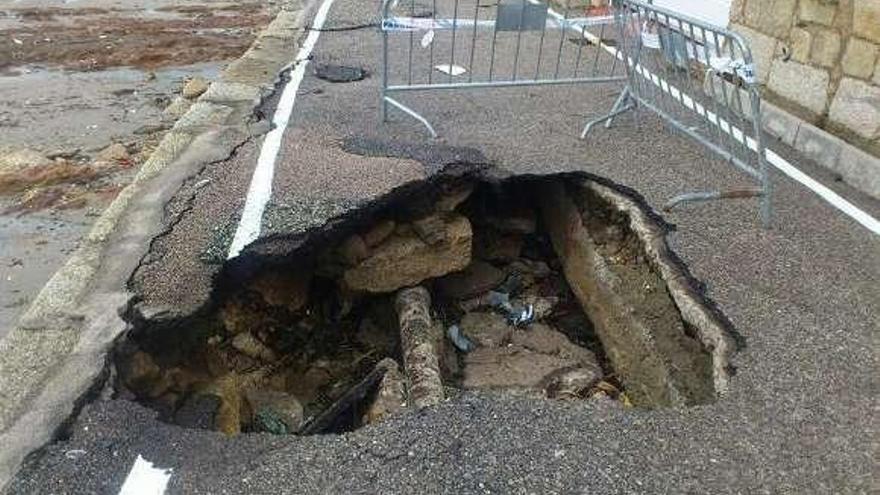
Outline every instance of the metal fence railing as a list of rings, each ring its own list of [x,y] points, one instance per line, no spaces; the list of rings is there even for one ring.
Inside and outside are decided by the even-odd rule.
[[[640,106],[657,114],[662,120],[738,168],[758,183],[754,186],[685,193],[672,198],[665,207],[670,209],[681,203],[730,198],[760,197],[762,220],[765,226],[770,222],[772,188],[761,131],[761,102],[754,72],[751,51],[742,37],[730,31],[640,0],[612,0],[613,7],[597,13],[580,0],[554,0],[553,7],[541,0],[493,0],[490,4],[480,0],[426,0],[382,0],[383,65],[382,70],[382,117],[384,122],[391,106],[421,122],[435,138],[437,133],[428,119],[396,98],[400,93],[432,90],[626,82],[611,110],[586,124],[580,137],[585,137],[595,125],[604,122],[608,127],[616,116]]]
[[[597,124],[604,121],[607,127],[616,115],[638,106],[651,110],[671,126],[694,139],[723,159],[734,165],[757,182],[757,187],[684,193],[673,198],[666,205],[667,210],[683,202],[750,197],[760,197],[762,221],[766,227],[770,222],[772,187],[761,130],[761,101],[755,76],[752,56],[748,45],[740,35],[681,14],[637,0],[615,0],[616,22],[619,35],[617,47],[603,45],[604,49],[615,58],[619,58],[627,70],[628,82],[611,112],[588,123],[582,132],[582,138]]]
[[[397,98],[398,93],[431,90],[620,82],[628,80],[621,61],[600,48],[599,40],[615,30],[611,8],[597,12],[582,6],[576,7],[567,0],[553,6],[538,0],[499,0],[488,3],[477,0],[430,0],[430,4],[413,0],[382,0],[383,63],[382,116],[386,121],[389,106],[394,107],[421,122],[435,138],[437,134],[429,120]]]

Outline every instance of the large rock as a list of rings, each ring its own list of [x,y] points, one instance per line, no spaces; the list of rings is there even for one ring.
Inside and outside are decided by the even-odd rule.
[[[805,63],[809,62],[809,56],[812,43],[812,35],[808,30],[800,28],[793,28],[790,35],[789,43],[791,58],[798,62]]]
[[[514,299],[515,302],[524,307],[531,306],[534,313],[533,318],[535,321],[539,321],[551,315],[554,309],[559,302],[559,297],[553,296],[543,296],[535,294],[525,294]]]
[[[475,235],[474,246],[474,257],[489,261],[498,262],[509,262],[518,258],[521,254],[524,241],[522,235],[510,234],[504,234],[492,228],[484,228],[478,230]]]
[[[414,406],[421,408],[436,404],[443,400],[444,394],[439,362],[440,350],[442,343],[442,329],[433,323],[431,317],[431,300],[429,292],[422,286],[400,290],[395,299],[395,308],[398,314],[404,369],[409,385],[409,397]]]
[[[251,423],[256,430],[279,434],[296,432],[300,427],[303,421],[304,415],[303,407],[297,398],[290,394],[284,392],[269,390],[252,389],[245,392],[245,397],[251,412]],[[276,424],[279,420],[284,426]]]
[[[746,0],[732,0],[729,11],[729,19],[730,23],[737,23],[743,21],[743,15],[744,5],[746,2]]]
[[[413,221],[412,226],[419,237],[425,242],[432,246],[444,242],[446,233],[444,217],[442,214],[433,214]]]
[[[507,267],[507,271],[510,275],[518,277],[524,289],[547,277],[552,273],[548,265],[544,262],[525,259],[520,259],[513,262]]]
[[[227,435],[232,436],[240,433],[242,424],[241,417],[242,402],[241,391],[241,376],[231,373],[229,373],[217,379],[208,385],[204,392],[205,394],[217,396],[220,400],[215,417],[215,429]]]
[[[502,233],[524,234],[531,234],[535,232],[537,224],[534,210],[523,208],[512,211],[507,215],[487,215],[486,222]]]
[[[530,325],[524,330],[513,332],[511,344],[542,354],[555,356],[571,362],[579,367],[592,369],[598,372],[600,368],[594,354],[589,350],[571,342],[564,334],[542,323],[535,323]]]
[[[392,220],[385,219],[378,222],[362,235],[364,241],[369,249],[380,244],[394,232],[397,224]]]
[[[573,369],[566,369],[548,376],[545,385],[545,392],[549,398],[564,399],[576,399],[585,397],[592,386],[600,380],[602,375],[599,370],[591,368],[577,368]]]
[[[375,248],[369,257],[356,266],[348,269],[344,273],[343,278],[346,285],[350,290],[374,293],[383,293],[418,284],[424,280],[441,276],[464,269],[470,262],[471,252],[472,231],[469,221],[464,216],[453,216],[444,223],[445,233],[444,241],[431,246],[417,235],[399,229],[397,233]]]
[[[469,198],[474,188],[473,184],[467,183],[456,188],[446,193],[439,199],[435,205],[435,210],[438,212],[451,212],[462,203]]]
[[[510,341],[513,332],[513,328],[507,324],[506,320],[500,315],[492,312],[484,311],[477,311],[466,314],[462,319],[459,326],[463,334],[475,344],[481,347],[499,347],[504,345]]]
[[[284,307],[291,311],[298,311],[308,302],[310,283],[312,278],[310,272],[303,270],[298,271],[273,271],[262,274],[253,281],[251,288],[260,294],[265,302],[270,305]]]
[[[96,155],[95,160],[99,162],[117,163],[126,161],[131,158],[125,145],[121,143],[113,143],[102,150]]]
[[[503,271],[483,261],[475,260],[462,271],[449,274],[437,281],[437,288],[443,296],[453,299],[463,299],[473,297],[493,289],[502,283],[506,276]]]
[[[463,333],[479,346],[463,357],[462,387],[467,388],[528,389],[536,390],[551,387],[555,394],[562,396],[590,385],[602,376],[602,371],[595,356],[592,352],[573,343],[563,334],[543,324],[534,323],[522,331],[509,326],[502,316],[489,312],[473,312],[465,315],[460,323]]]
[[[234,336],[231,343],[232,347],[248,357],[266,362],[273,362],[277,360],[277,356],[273,350],[268,347],[258,339],[251,332],[243,332]]]
[[[188,80],[187,80],[183,87],[182,92],[183,97],[191,100],[197,98],[207,91],[209,87],[209,83],[201,77],[194,77]]]
[[[248,331],[254,328],[258,328],[265,317],[262,311],[252,303],[254,302],[240,297],[233,297],[226,301],[220,309],[220,315],[222,323],[228,332],[233,335]]]
[[[305,371],[293,370],[289,371],[286,375],[286,390],[290,393],[300,398],[303,402],[308,403],[318,397],[319,390],[328,385],[334,378],[326,363],[319,362]]]
[[[578,362],[573,359],[537,352],[517,346],[508,347],[481,347],[467,354],[464,359],[465,363],[462,382],[463,388],[538,389],[542,387],[548,376],[561,370],[576,367]]]
[[[142,351],[135,351],[128,359],[124,360],[122,364],[119,368],[120,375],[126,386],[136,393],[143,394],[150,390],[153,386],[161,377],[161,370],[150,355]]]
[[[393,359],[387,358],[380,362],[376,367],[383,366],[386,370],[380,383],[374,400],[368,408],[364,418],[366,423],[373,424],[381,421],[400,412],[406,407],[405,396],[404,378],[397,363]]]
[[[362,236],[356,235],[350,236],[340,244],[338,251],[343,261],[350,266],[354,266],[369,257],[370,251]]]
[[[15,148],[8,146],[0,146],[0,174],[11,173],[17,172],[23,169],[50,165],[52,161],[40,153],[31,149],[23,148]]]

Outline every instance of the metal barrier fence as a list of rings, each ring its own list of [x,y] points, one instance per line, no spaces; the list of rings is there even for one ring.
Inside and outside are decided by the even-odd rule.
[[[495,0],[490,3],[478,0],[431,0],[429,6],[422,0],[382,0],[383,63],[382,74],[382,119],[386,121],[389,104],[422,123],[435,138],[438,134],[427,119],[395,98],[397,93],[416,91],[499,87],[605,83],[628,80],[620,58],[611,56],[599,46],[599,40],[615,30],[611,10],[586,17],[587,8],[564,5],[553,8],[539,0]]]
[[[580,137],[584,138],[597,123],[605,122],[608,128],[614,117],[640,106],[653,111],[668,124],[698,142],[757,181],[759,186],[684,193],[673,198],[665,205],[668,210],[681,203],[731,198],[760,197],[762,220],[765,226],[770,222],[772,187],[762,139],[760,101],[751,52],[744,38],[733,32],[639,0],[613,0],[613,8],[601,15],[586,15],[586,8],[570,6],[570,0],[556,10],[540,0],[499,0],[487,5],[478,0],[430,0],[431,6],[411,0],[382,0],[383,67],[382,72],[382,117],[385,122],[390,105],[422,123],[435,138],[437,134],[429,120],[394,97],[400,92],[498,87],[627,82],[610,111],[586,124]]]
[[[618,35],[617,47],[603,46],[605,50],[623,62],[628,74],[628,81],[611,113],[587,123],[582,134],[583,138],[595,124],[605,121],[607,127],[616,115],[639,106],[650,109],[673,127],[694,139],[719,156],[743,171],[757,182],[759,186],[681,194],[667,202],[666,210],[681,203],[729,198],[760,197],[762,221],[766,227],[770,222],[772,188],[761,130],[761,108],[751,52],[746,42],[738,34],[639,0],[615,0]]]

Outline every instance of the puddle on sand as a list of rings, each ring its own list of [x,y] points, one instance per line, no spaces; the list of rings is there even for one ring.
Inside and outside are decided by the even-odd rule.
[[[171,100],[170,96],[179,91],[186,77],[201,76],[210,81],[218,75],[221,65],[215,62],[157,70],[154,77],[139,69],[121,68],[90,72],[72,72],[35,66],[15,67],[15,75],[0,77],[0,145],[11,145],[53,152],[60,150],[80,149],[84,151],[101,149],[116,139],[129,139],[131,135],[146,125],[157,124],[162,120],[162,112]]]
[[[0,339],[7,332],[11,331],[18,319],[42,287],[47,282],[57,269],[78,246],[80,238],[88,224],[82,212],[74,211],[66,211],[58,213],[23,216],[4,215],[0,217],[0,293]]]

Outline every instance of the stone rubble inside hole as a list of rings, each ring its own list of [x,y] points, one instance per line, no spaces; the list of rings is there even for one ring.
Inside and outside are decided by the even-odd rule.
[[[606,358],[588,316],[568,284],[567,275],[546,230],[544,217],[520,208],[511,219],[499,215],[503,208],[491,209],[492,217],[481,217],[475,204],[486,199],[485,191],[474,187],[448,194],[448,203],[405,215],[406,208],[375,211],[371,221],[358,220],[325,240],[318,238],[301,256],[294,254],[248,281],[236,280],[236,287],[224,287],[215,318],[203,327],[202,347],[191,362],[170,362],[170,366],[202,368],[199,379],[181,379],[157,353],[141,361],[137,377],[130,370],[126,384],[139,382],[135,395],[145,403],[186,412],[196,391],[219,399],[201,399],[195,404],[215,415],[210,427],[229,433],[248,431],[293,434],[298,429],[290,425],[281,428],[277,411],[261,408],[247,411],[246,387],[288,394],[300,402],[303,418],[320,418],[343,397],[352,398],[351,419],[329,418],[325,432],[342,432],[398,414],[404,407],[417,405],[402,387],[408,362],[401,358],[401,341],[393,301],[396,292],[422,285],[431,296],[430,323],[426,328],[438,362],[434,373],[441,375],[440,396],[450,397],[449,389],[479,389],[565,400],[607,397],[623,402],[617,379],[605,377]],[[621,264],[640,259],[631,242],[632,233],[621,226],[602,226],[608,249],[622,256]],[[361,398],[351,390],[387,358],[398,371],[398,382],[390,371]],[[634,294],[663,293],[664,285],[637,280]],[[484,232],[510,243],[503,249],[494,249]],[[190,423],[208,424],[204,418]]]

